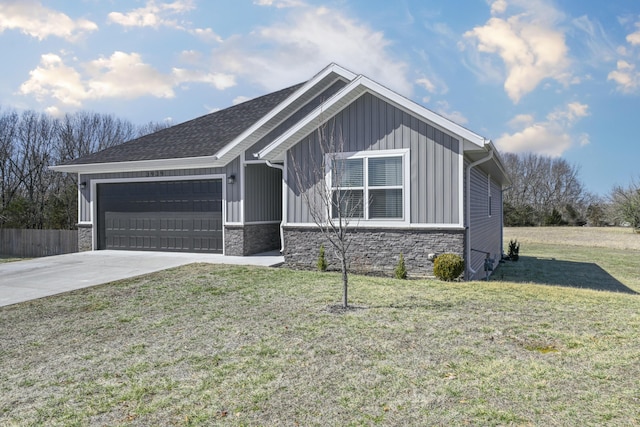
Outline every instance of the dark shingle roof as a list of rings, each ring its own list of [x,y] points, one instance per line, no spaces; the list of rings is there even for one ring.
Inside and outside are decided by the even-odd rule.
[[[304,83],[297,85],[272,93],[242,103],[159,131],[92,154],[75,159],[63,164],[72,165],[165,159],[209,156],[213,155],[269,112],[288,97]]]

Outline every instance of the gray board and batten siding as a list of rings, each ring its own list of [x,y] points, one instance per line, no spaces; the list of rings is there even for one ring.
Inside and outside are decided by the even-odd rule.
[[[245,179],[245,199],[244,203],[245,215],[245,223],[260,222],[280,222],[282,217],[282,174],[281,170],[270,167],[264,164],[247,164],[245,168],[244,181]]]
[[[479,167],[471,168],[471,195],[470,210],[471,214],[470,223],[471,256],[470,267],[478,272],[473,278],[484,278],[484,261],[487,252],[494,262],[498,262],[502,254],[502,234],[495,231],[501,229],[503,218],[502,187]]]
[[[373,150],[410,149],[410,223],[415,224],[437,224],[457,226],[462,222],[460,216],[460,193],[462,186],[460,182],[460,144],[458,139],[379,98],[369,93],[365,93],[347,106],[327,122],[326,130],[335,132],[338,139],[342,135],[342,152],[359,152]],[[287,223],[313,223],[306,204],[295,185],[295,172],[291,166],[288,170],[288,190]],[[289,156],[293,156],[297,165],[306,165],[310,162],[317,164],[322,163],[318,132],[313,132],[289,150]],[[313,173],[314,165],[305,169],[309,174]],[[323,181],[315,185],[324,185]]]

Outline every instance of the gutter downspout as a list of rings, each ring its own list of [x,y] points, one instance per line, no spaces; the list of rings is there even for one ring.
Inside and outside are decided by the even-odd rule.
[[[471,220],[471,169],[476,166],[492,159],[495,153],[491,150],[487,156],[476,161],[468,165],[466,169],[466,220],[467,218],[466,237],[467,242],[466,249],[466,258],[469,262],[466,262],[466,279],[468,280],[471,272],[474,276],[477,271],[471,267],[471,232],[470,228]]]
[[[269,167],[281,170],[282,171],[283,189],[283,194],[286,189],[285,185],[286,181],[284,166],[282,165],[274,164],[270,161],[266,159],[266,165]],[[284,235],[283,228],[285,219],[284,210],[283,208],[281,223],[280,224],[280,238],[281,246],[280,253],[284,253]],[[284,196],[283,198],[283,204],[284,202]]]

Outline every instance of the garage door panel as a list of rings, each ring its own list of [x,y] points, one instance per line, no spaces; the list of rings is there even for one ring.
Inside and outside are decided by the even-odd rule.
[[[193,181],[159,182],[100,184],[98,188],[98,212],[100,224],[99,229],[99,248],[104,249],[121,249],[202,252],[222,252],[223,241],[222,200],[222,180],[200,180]]]

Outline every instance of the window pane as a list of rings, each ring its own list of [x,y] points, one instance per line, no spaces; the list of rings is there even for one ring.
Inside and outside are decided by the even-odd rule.
[[[403,210],[403,204],[402,189],[386,189],[382,190],[378,189],[373,189],[369,191],[370,202],[369,209],[369,219],[380,218],[402,218]]]
[[[369,186],[399,186],[403,184],[402,179],[403,172],[402,163],[402,157],[387,157],[385,158],[370,158],[368,162],[368,182]]]
[[[332,173],[333,178],[332,187],[361,187],[364,185],[363,176],[363,159],[336,159],[333,163],[334,167]]]
[[[363,190],[337,190],[333,192],[332,217],[337,218],[339,217],[339,213],[342,218],[363,218]]]

